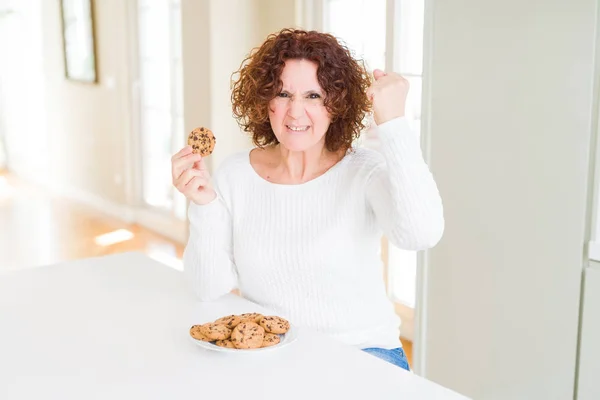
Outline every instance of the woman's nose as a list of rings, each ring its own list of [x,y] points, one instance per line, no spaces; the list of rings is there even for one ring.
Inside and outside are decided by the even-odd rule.
[[[292,99],[294,100],[291,100],[289,105],[288,114],[289,116],[296,119],[303,116],[305,111],[304,108],[304,104],[302,100],[296,99]]]

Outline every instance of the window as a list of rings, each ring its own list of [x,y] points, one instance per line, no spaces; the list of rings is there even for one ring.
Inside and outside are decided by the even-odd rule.
[[[424,0],[322,0],[310,4],[317,11],[312,18],[315,22],[314,28],[328,32],[341,39],[354,53],[358,57],[364,60],[368,70],[379,69],[396,71],[410,81],[410,89],[406,106],[406,116],[413,129],[420,135],[421,119]],[[416,274],[417,258],[415,252],[401,250],[389,244],[387,253],[388,268],[387,273],[389,294],[393,301],[414,308],[416,292]],[[365,138],[360,145],[366,145],[371,140],[369,132],[365,132]]]
[[[384,70],[386,66],[385,52],[386,40],[386,0],[326,0],[324,14],[324,30],[333,34],[337,37],[342,39],[349,48],[355,52],[358,57],[363,58],[370,71],[377,68]]]
[[[185,145],[183,131],[183,108],[181,46],[181,16],[179,0],[138,0],[137,10],[138,42],[139,112],[139,126],[142,172],[142,200],[145,205],[171,215],[181,220],[185,219],[186,200],[172,185],[170,161],[173,154]]]
[[[424,0],[401,0],[393,2],[393,18],[395,28],[392,35],[394,44],[391,48],[392,68],[410,81],[410,88],[406,105],[406,115],[413,129],[420,135],[421,129],[422,75],[423,44]],[[414,308],[416,297],[416,273],[417,261],[416,252],[402,250],[389,245],[388,254],[388,279],[390,287],[390,294],[394,301]]]
[[[47,150],[49,145],[46,121],[47,108],[45,101],[45,87],[43,21],[43,8],[41,2],[10,0],[0,0],[0,143],[0,158],[10,170],[21,176],[46,185],[51,183],[48,169],[49,155]]]

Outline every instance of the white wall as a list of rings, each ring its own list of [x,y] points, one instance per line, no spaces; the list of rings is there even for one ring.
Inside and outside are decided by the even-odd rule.
[[[268,34],[275,33],[284,28],[293,28],[296,26],[299,15],[302,9],[297,7],[297,0],[254,0],[257,8],[259,10],[260,40],[262,42]]]
[[[187,133],[198,126],[212,127],[211,110],[212,99],[211,84],[211,61],[212,51],[210,44],[211,18],[210,11],[211,1],[181,0],[182,42],[183,83],[184,130],[181,134],[187,137]]]
[[[59,1],[43,1],[43,50],[46,92],[46,102],[50,165],[53,173],[52,180],[56,186],[90,194],[114,203],[122,204],[126,202],[124,179],[127,153],[125,144],[129,133],[129,95],[130,91],[127,32],[126,4],[119,0],[95,1],[95,32],[99,82],[95,85],[65,80],[60,7]]]
[[[430,74],[428,117],[424,129],[430,131],[431,166],[443,196],[447,227],[442,241],[430,254],[424,339],[426,349],[424,375],[475,399],[565,400],[573,398],[587,193],[586,189],[590,143],[596,0],[549,1],[442,0],[429,2],[433,21],[426,74]]]
[[[6,105],[0,112],[7,137],[8,168],[18,175],[45,185],[98,197],[114,203],[123,203],[125,199],[123,180],[125,157],[125,139],[128,134],[128,94],[130,90],[128,74],[125,8],[124,3],[118,0],[105,0],[95,4],[95,31],[99,78],[97,85],[65,80],[60,1],[25,0],[2,1],[3,6],[9,3],[16,12],[0,21],[0,52],[7,58],[0,63],[1,103]]]
[[[211,1],[211,27],[210,34],[211,56],[211,110],[211,128],[217,137],[217,144],[211,158],[211,164],[213,168],[219,165],[230,153],[250,146],[251,144],[248,136],[241,131],[232,116],[230,81],[232,73],[239,68],[241,62],[254,46],[259,45],[259,35],[258,10],[253,2],[243,0],[227,1]]]

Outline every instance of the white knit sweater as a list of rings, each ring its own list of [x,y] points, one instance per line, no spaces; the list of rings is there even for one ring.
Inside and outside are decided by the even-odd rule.
[[[402,346],[399,340],[400,321],[386,294],[379,250],[382,233],[394,245],[406,250],[420,250],[432,247],[440,240],[444,229],[443,207],[436,184],[422,155],[418,137],[410,128],[405,118],[398,118],[376,127],[381,150],[357,148],[348,152],[343,159],[324,174],[306,183],[293,185],[276,184],[266,181],[257,174],[249,162],[249,149],[228,157],[214,174],[213,179],[218,198],[203,207],[192,203],[189,208],[190,236],[184,255],[184,270],[198,297],[204,301],[210,301],[238,287],[244,297],[288,318],[293,324],[312,328],[353,346],[393,348]]]

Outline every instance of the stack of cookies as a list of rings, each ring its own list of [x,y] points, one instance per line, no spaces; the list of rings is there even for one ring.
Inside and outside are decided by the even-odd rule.
[[[194,339],[213,343],[218,346],[236,349],[253,349],[274,346],[281,342],[281,335],[286,333],[290,328],[290,324],[286,319],[276,316],[264,316],[258,313],[247,313],[245,314],[224,316],[211,323],[207,323],[202,325],[195,325],[190,328],[190,334]]]

